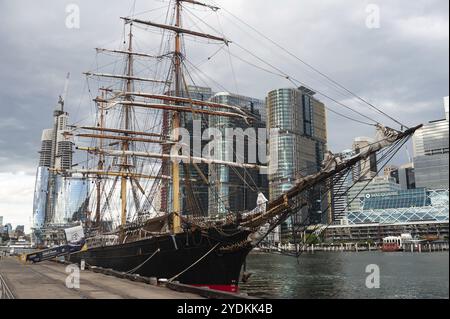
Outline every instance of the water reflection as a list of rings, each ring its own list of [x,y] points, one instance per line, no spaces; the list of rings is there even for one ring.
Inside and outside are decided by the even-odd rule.
[[[448,298],[449,294],[449,253],[418,254],[402,253],[387,254],[377,252],[365,253],[321,253],[302,255],[298,261],[294,258],[285,256],[256,253],[249,256],[247,263],[247,270],[253,273],[248,283],[241,286],[242,291],[254,296],[265,298],[297,298],[302,299],[331,298],[363,298],[367,299],[380,298]],[[380,267],[381,275],[381,289],[368,289],[365,284],[368,275],[365,271],[368,264],[375,264]]]

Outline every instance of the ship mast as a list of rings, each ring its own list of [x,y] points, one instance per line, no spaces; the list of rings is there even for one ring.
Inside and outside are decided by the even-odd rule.
[[[97,52],[107,52],[127,55],[127,69],[125,74],[110,74],[90,72],[85,72],[85,76],[118,79],[125,80],[126,86],[120,91],[116,92],[110,89],[100,89],[113,95],[112,99],[107,99],[104,94],[94,100],[103,111],[111,106],[122,105],[122,129],[114,129],[105,127],[105,121],[101,118],[97,127],[82,127],[81,129],[100,132],[100,134],[76,134],[80,137],[111,140],[117,140],[121,145],[120,150],[104,150],[102,142],[97,149],[89,148],[85,149],[81,147],[76,149],[103,155],[99,160],[96,171],[88,170],[79,173],[87,175],[91,174],[99,177],[97,184],[97,197],[101,197],[101,186],[100,175],[120,177],[120,199],[121,203],[120,224],[122,230],[126,225],[128,213],[127,208],[127,195],[128,183],[130,179],[132,188],[134,180],[139,185],[136,178],[149,179],[163,179],[172,180],[172,233],[176,234],[182,232],[181,223],[181,198],[180,189],[181,175],[179,162],[183,157],[179,154],[169,154],[154,156],[156,154],[132,152],[131,147],[133,142],[156,144],[173,144],[179,141],[180,137],[179,131],[181,127],[181,114],[190,113],[238,118],[248,121],[253,120],[252,116],[246,112],[236,107],[209,102],[194,100],[182,97],[184,79],[182,66],[183,60],[182,35],[186,35],[223,42],[227,45],[231,42],[222,37],[182,28],[182,16],[183,2],[206,7],[214,11],[220,9],[197,1],[185,0],[175,0],[175,24],[167,25],[136,19],[122,17],[126,24],[130,24],[128,50],[97,49]],[[175,48],[171,55],[172,60],[173,82],[139,77],[134,76],[133,63],[134,56],[149,57],[155,57],[148,54],[133,52],[133,27],[134,23],[161,29],[165,29],[174,33],[175,39]],[[172,113],[171,123],[172,131],[172,136],[134,131],[131,122],[131,111],[134,107],[163,110]],[[153,157],[169,157],[173,160],[171,164],[171,176],[156,176],[136,174],[131,171],[132,164],[129,159],[134,156]],[[161,84],[172,84],[170,93],[162,95],[150,94],[134,91],[134,81],[151,82]],[[109,156],[115,152],[113,156],[121,158],[118,171],[105,171],[105,156]],[[146,103],[141,100],[136,101],[135,97],[150,99],[163,102]],[[100,221],[101,215],[100,206],[97,202],[96,221]],[[170,56],[166,54],[155,58],[162,58]],[[105,134],[106,132],[121,134],[119,135]],[[150,139],[144,137],[156,137],[161,139]],[[225,163],[231,165],[236,163]],[[217,110],[226,109],[227,111]]]
[[[133,89],[133,84],[132,80],[133,74],[133,56],[132,52],[133,48],[132,43],[133,39],[133,35],[132,31],[133,23],[130,23],[129,43],[128,50],[128,60],[127,73],[126,90],[128,91]],[[121,225],[123,228],[126,224],[127,218],[127,181],[128,177],[124,174],[121,178]],[[130,130],[130,105],[122,105],[124,112],[124,130],[126,131]],[[129,170],[129,165],[128,156],[124,155],[122,160],[121,171],[125,172]],[[122,151],[125,152],[129,151],[130,140],[124,139],[122,146]],[[133,98],[130,96],[125,99],[131,102]],[[129,136],[126,133],[125,136]]]
[[[207,7],[216,12],[219,8],[196,1],[192,0],[175,0],[175,25],[165,25],[149,21],[145,21],[137,19],[133,19],[122,17],[126,22],[133,22],[157,28],[169,30],[175,33],[175,49],[173,55],[174,87],[174,94],[176,99],[173,105],[164,105],[150,104],[130,102],[129,104],[134,106],[165,109],[173,112],[172,119],[172,130],[173,134],[172,138],[174,142],[179,141],[179,130],[181,126],[181,112],[193,113],[197,111],[190,107],[183,107],[182,90],[183,85],[182,62],[183,57],[182,48],[182,35],[187,34],[196,37],[205,38],[214,41],[219,41],[223,42],[227,45],[231,42],[226,39],[221,37],[182,28],[182,8],[183,2],[201,6]],[[173,227],[172,232],[175,234],[182,232],[181,224],[180,175],[180,164],[174,158],[171,164],[172,186],[172,221]],[[217,112],[206,110],[201,110],[212,115],[239,117],[247,118],[246,115],[237,113]],[[133,95],[131,90],[126,94]],[[210,107],[214,105],[207,105]]]
[[[96,203],[95,225],[97,228],[100,224],[101,214],[101,194],[102,180],[101,175],[98,175],[96,183],[97,202]],[[104,103],[102,102],[98,103],[99,107],[100,114],[99,123],[99,129],[103,129],[105,125],[104,122]],[[100,172],[104,169],[104,160],[105,156],[102,154],[98,154],[99,158],[98,161],[98,165],[97,167]],[[101,137],[99,140],[98,138],[98,143],[99,147],[103,147],[103,140]],[[104,100],[105,96],[105,92],[103,91],[102,91],[102,97]],[[102,134],[103,136],[103,131]]]
[[[180,168],[177,160],[172,160],[172,175],[173,179],[172,184],[173,213],[173,231],[175,234],[181,232],[181,220],[180,213],[181,215],[180,198]],[[182,76],[181,72],[181,35],[179,31],[177,31],[175,37],[174,67],[175,77],[175,96],[180,97],[181,95],[181,80]],[[173,140],[178,142],[179,136],[179,130],[181,121],[179,112],[173,112],[173,134],[174,132]],[[176,19],[175,28],[181,28],[181,1],[176,0]]]

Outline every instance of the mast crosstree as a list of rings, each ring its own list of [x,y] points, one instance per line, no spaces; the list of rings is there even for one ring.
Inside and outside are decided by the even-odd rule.
[[[123,129],[107,128],[103,120],[98,127],[91,127],[85,126],[80,129],[100,132],[98,134],[88,133],[78,133],[76,137],[118,141],[121,146],[121,150],[103,150],[103,142],[99,142],[97,149],[79,147],[78,149],[99,155],[99,164],[96,170],[83,170],[85,175],[93,174],[98,176],[97,187],[97,196],[101,197],[101,176],[120,176],[120,197],[121,203],[120,224],[123,228],[127,222],[127,198],[128,180],[132,185],[140,185],[136,178],[144,178],[151,179],[155,176],[133,173],[130,157],[147,157],[171,160],[171,178],[159,178],[171,180],[172,196],[172,232],[176,234],[181,232],[180,164],[181,160],[189,162],[197,161],[206,163],[205,159],[189,157],[184,157],[179,154],[157,154],[146,152],[136,152],[130,149],[131,143],[138,142],[150,144],[170,145],[178,142],[180,137],[179,130],[181,126],[181,114],[187,113],[235,118],[240,118],[247,122],[255,120],[254,115],[234,106],[217,103],[196,100],[183,97],[183,59],[182,36],[186,35],[203,38],[213,41],[223,42],[227,45],[232,42],[226,38],[182,28],[182,4],[187,3],[204,7],[216,11],[220,8],[196,1],[176,0],[174,8],[175,20],[174,25],[168,25],[125,17],[121,17],[130,28],[127,50],[117,50],[97,48],[97,52],[103,52],[127,55],[127,71],[125,75],[93,72],[85,72],[85,76],[126,80],[124,91],[115,91],[105,88],[99,89],[104,92],[113,93],[113,98],[107,99],[104,94],[94,99],[104,117],[104,111],[116,105],[120,105],[122,109],[123,123]],[[156,56],[133,51],[133,24],[139,24],[174,32],[174,50],[172,56],[173,82],[166,80],[161,80],[135,76],[133,70],[133,57],[140,57],[161,59],[169,57],[170,54]],[[171,123],[172,131],[172,136],[134,131],[130,125],[131,121],[130,116],[133,107],[168,111],[172,113]],[[134,91],[134,81],[168,85],[173,84],[172,94],[160,95]],[[122,158],[119,172],[104,171],[104,156],[113,156]],[[223,161],[223,165],[238,167],[255,168],[260,166],[241,164]],[[164,101],[164,103],[150,103],[135,101],[136,97],[147,99]],[[96,205],[96,224],[100,218],[100,203]],[[158,137],[162,139],[153,139],[147,137]],[[141,192],[143,187],[138,187]],[[111,135],[115,133],[120,135]]]

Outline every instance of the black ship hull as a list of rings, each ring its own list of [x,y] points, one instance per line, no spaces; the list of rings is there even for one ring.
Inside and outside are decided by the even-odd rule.
[[[173,235],[163,235],[123,244],[89,249],[85,251],[75,253],[70,256],[70,261],[80,263],[82,259],[89,265],[124,272],[128,272],[146,277],[154,277],[160,279],[173,279],[185,284],[232,292],[237,292],[242,267],[248,254],[253,248],[247,239],[251,232],[234,229],[234,232],[222,231],[213,229],[206,231],[198,231]]]

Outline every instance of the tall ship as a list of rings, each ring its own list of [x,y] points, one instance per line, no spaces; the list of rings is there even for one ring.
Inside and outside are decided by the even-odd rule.
[[[288,189],[268,200],[262,193],[257,191],[253,209],[235,211],[213,208],[200,199],[199,190],[205,189],[212,193],[216,191],[210,180],[210,167],[224,167],[244,172],[242,183],[249,183],[247,176],[264,169],[271,174],[276,171],[274,154],[270,153],[268,166],[240,161],[234,156],[227,160],[186,149],[187,141],[181,138],[182,130],[192,133],[194,121],[202,127],[211,119],[217,122],[232,120],[243,125],[254,124],[261,120],[252,109],[226,100],[208,98],[194,90],[187,57],[189,56],[184,41],[185,37],[202,40],[210,44],[219,44],[225,48],[233,42],[225,37],[188,29],[183,24],[186,5],[216,12],[219,7],[193,0],[172,0],[164,23],[123,16],[125,32],[124,49],[96,49],[99,53],[123,57],[124,64],[121,73],[86,72],[86,77],[100,81],[107,80],[109,85],[99,85],[91,125],[81,126],[72,125],[69,134],[80,140],[75,150],[88,158],[83,166],[66,169],[52,169],[54,174],[81,176],[91,182],[88,208],[81,220],[85,230],[85,243],[81,251],[70,254],[70,261],[148,277],[162,278],[190,285],[226,291],[237,292],[239,283],[248,254],[279,227],[295,216],[303,218],[298,227],[308,226],[309,215],[302,213],[312,205],[309,194],[320,186],[324,198],[335,180],[351,172],[353,168],[378,153],[382,159],[390,159],[420,126],[395,130],[376,123],[377,140],[350,158],[342,158],[326,151],[321,166],[316,173],[299,175]],[[135,50],[134,33],[136,29],[157,32],[163,36],[160,53],[155,55]],[[142,65],[142,59],[156,60],[154,74],[161,78],[147,78],[135,72],[137,64]],[[222,198],[214,198],[213,202],[218,203]],[[204,78],[214,80],[213,75]]]

